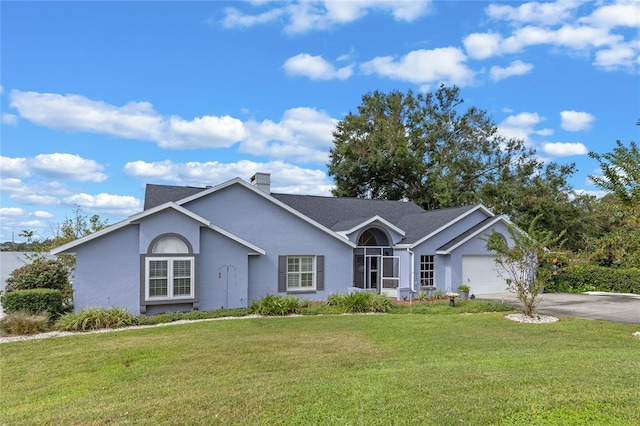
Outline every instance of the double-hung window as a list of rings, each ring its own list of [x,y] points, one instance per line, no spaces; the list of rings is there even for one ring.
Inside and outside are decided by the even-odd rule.
[[[324,256],[304,255],[291,255],[287,256],[279,256],[279,272],[278,291],[285,292],[313,292],[319,290],[324,290]]]
[[[151,251],[151,255],[147,256],[145,262],[145,297],[147,301],[160,300],[185,299],[194,298],[195,265],[195,257],[191,255],[189,249],[183,241],[174,237],[165,237],[155,243]]]
[[[315,289],[315,284],[314,280],[315,272],[315,256],[289,256],[287,259],[287,290],[290,291]]]
[[[194,261],[192,257],[166,258],[160,258],[152,257],[147,259],[147,299],[193,298],[193,293]]]

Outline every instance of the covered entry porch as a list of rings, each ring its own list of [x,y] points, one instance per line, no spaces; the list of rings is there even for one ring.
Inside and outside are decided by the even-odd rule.
[[[354,249],[354,286],[359,289],[380,293],[396,298],[400,277],[400,258],[393,255],[393,249],[381,247],[361,247]]]

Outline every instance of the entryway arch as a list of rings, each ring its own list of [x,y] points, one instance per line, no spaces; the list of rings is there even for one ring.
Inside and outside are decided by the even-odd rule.
[[[354,287],[359,288],[365,291],[369,291],[386,294],[393,297],[397,297],[397,290],[399,278],[399,258],[394,256],[394,250],[390,243],[390,238],[386,231],[377,227],[370,227],[363,230],[358,237],[357,242],[357,246],[354,250]]]

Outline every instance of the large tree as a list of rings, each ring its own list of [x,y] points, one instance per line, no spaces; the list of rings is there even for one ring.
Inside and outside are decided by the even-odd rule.
[[[596,185],[609,193],[600,200],[601,221],[600,219],[601,234],[588,240],[590,253],[592,260],[603,266],[640,267],[640,151],[636,143],[631,141],[629,147],[618,141],[613,151],[603,154],[590,152],[589,156],[599,161],[603,176],[589,176]]]
[[[627,205],[635,205],[640,204],[640,151],[637,145],[634,141],[629,142],[631,146],[627,147],[618,139],[616,146],[612,152],[601,154],[593,152],[589,152],[589,156],[599,162],[603,175],[599,176],[593,175],[589,176],[596,186],[614,194],[620,201]]]
[[[338,124],[333,134],[334,146],[330,152],[329,175],[334,176],[335,186],[334,195],[341,196],[411,200],[427,209],[444,208],[477,203],[481,203],[499,213],[508,214],[514,222],[526,229],[532,219],[542,213],[539,226],[559,233],[566,228],[564,220],[573,220],[577,213],[569,201],[571,188],[566,179],[576,170],[574,165],[561,166],[552,162],[545,164],[537,159],[535,150],[526,146],[523,140],[505,138],[499,135],[497,127],[487,112],[474,107],[463,109],[459,88],[441,85],[435,92],[413,94],[412,90],[405,94],[396,91],[386,94],[377,91],[364,96],[356,113],[349,113]]]

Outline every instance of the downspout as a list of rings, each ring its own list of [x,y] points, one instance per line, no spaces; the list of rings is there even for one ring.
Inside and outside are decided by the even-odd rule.
[[[415,279],[415,271],[414,252],[409,248],[407,248],[407,251],[410,256],[410,282],[411,298],[412,298],[414,293],[415,293],[414,285]]]

